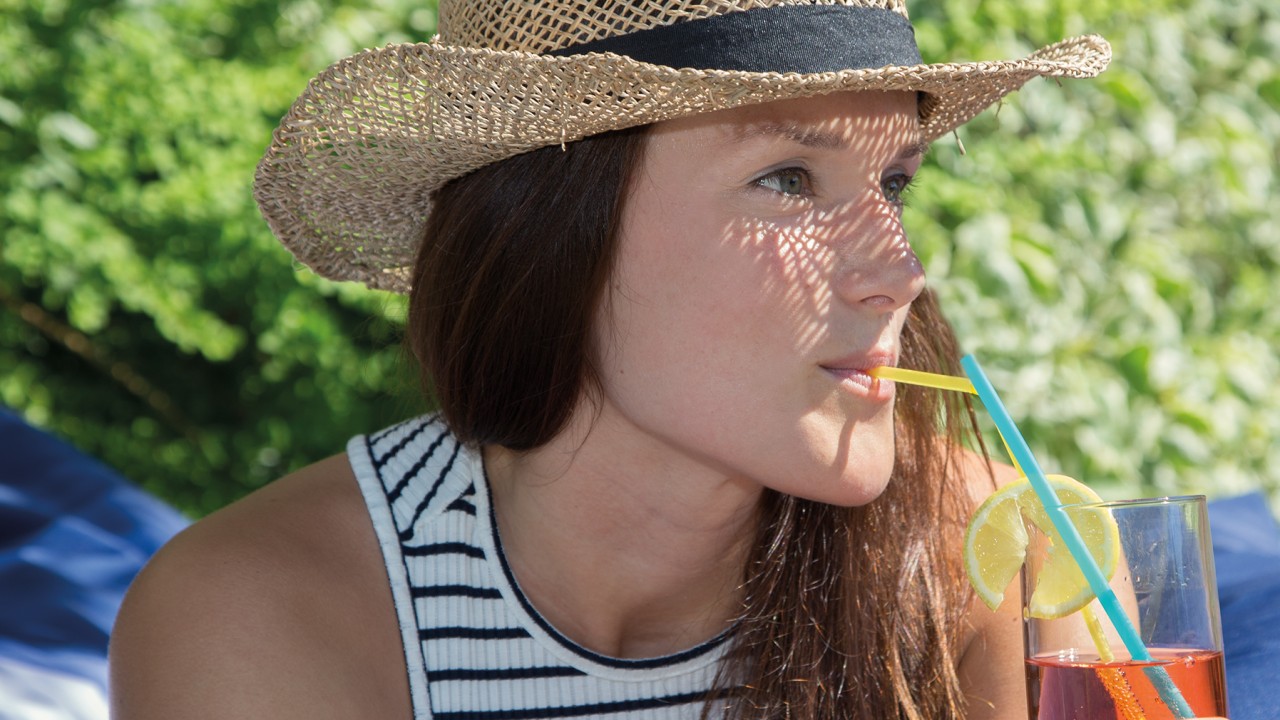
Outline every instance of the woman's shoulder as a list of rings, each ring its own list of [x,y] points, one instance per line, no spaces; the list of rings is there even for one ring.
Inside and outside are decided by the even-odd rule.
[[[345,455],[337,455],[285,477],[192,525],[159,551],[133,583],[118,618],[111,645],[113,718],[260,716],[271,717],[407,716],[408,693],[399,634],[381,553],[359,488]]]
[[[961,481],[961,485],[966,491],[966,503],[973,509],[999,488],[1020,478],[1017,469],[1006,463],[995,461],[985,454],[966,449],[957,452],[958,476]]]

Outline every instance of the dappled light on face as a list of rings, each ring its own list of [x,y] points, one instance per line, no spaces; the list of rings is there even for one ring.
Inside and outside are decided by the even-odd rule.
[[[770,303],[788,310],[796,319],[794,344],[800,350],[840,340],[831,336],[845,331],[854,332],[852,320],[841,319],[854,313],[878,315],[881,332],[896,332],[901,313],[892,312],[909,304],[923,288],[922,269],[901,225],[901,200],[885,190],[886,178],[900,172],[894,165],[901,164],[913,172],[918,162],[918,128],[913,112],[865,112],[858,106],[859,95],[849,95],[845,112],[803,124],[805,135],[796,139],[794,131],[771,120],[759,123],[757,130],[740,131],[747,135],[777,133],[784,141],[816,148],[810,158],[813,185],[808,196],[782,201],[781,211],[768,216],[739,217],[724,225],[722,241],[750,255],[766,269],[761,286],[751,289]]]
[[[910,304],[922,289],[924,277],[901,229],[899,193],[920,166],[915,94],[858,94],[848,93],[746,107],[656,124],[647,136],[645,154],[624,207],[618,253],[598,334],[604,411],[717,473],[740,474],[785,492],[841,504],[867,503],[882,490],[893,466],[893,403],[891,390],[875,384],[865,370],[896,359],[901,328]]]
[[[757,138],[777,138],[764,157],[794,163],[806,172],[808,183],[796,196],[764,200],[764,210],[734,217],[724,226],[721,241],[760,265],[760,286],[745,290],[758,294],[757,301],[782,318],[791,335],[787,340],[797,356],[843,357],[875,347],[895,350],[907,309],[924,287],[923,270],[901,226],[901,190],[918,169],[923,148],[919,143],[914,98],[893,98],[883,95],[851,94],[796,108],[782,108],[732,132],[750,142]],[[842,392],[833,386],[826,394],[812,398],[811,411],[829,416],[838,433],[824,464],[836,472],[851,466],[876,466],[868,460],[892,447],[892,431],[878,408],[831,402]]]

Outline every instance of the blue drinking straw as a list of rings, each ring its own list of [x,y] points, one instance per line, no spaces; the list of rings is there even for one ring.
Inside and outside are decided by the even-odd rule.
[[[1088,551],[1077,529],[1068,517],[1056,492],[1048,481],[987,377],[973,356],[967,355],[961,359],[962,366],[1014,458],[1030,482],[1053,525],[1064,542],[1132,658],[1141,662],[1154,661],[1101,570]],[[1163,666],[1154,665],[1143,668],[1163,702],[1179,718],[1195,718],[1194,714]]]

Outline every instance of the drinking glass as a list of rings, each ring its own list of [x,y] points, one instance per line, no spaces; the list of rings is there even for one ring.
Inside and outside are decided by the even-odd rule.
[[[1032,525],[1028,561],[1023,571],[1024,637],[1029,715],[1032,720],[1158,720],[1169,718],[1228,716],[1221,627],[1205,497],[1185,496],[1072,505],[1064,507],[1068,517],[1081,518],[1087,513],[1109,512],[1119,531],[1119,557],[1110,584],[1151,658],[1140,660],[1126,646],[1096,599],[1082,610],[1054,619],[1031,618],[1027,605],[1050,544]]]

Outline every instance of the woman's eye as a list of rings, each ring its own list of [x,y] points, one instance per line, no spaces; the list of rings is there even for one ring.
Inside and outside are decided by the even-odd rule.
[[[903,196],[912,181],[912,177],[906,174],[898,173],[885,178],[882,182],[882,191],[886,199],[893,204],[901,204],[903,200]]]
[[[811,194],[811,187],[809,175],[805,170],[798,168],[788,168],[771,172],[755,182],[760,186],[785,195],[800,196]]]

